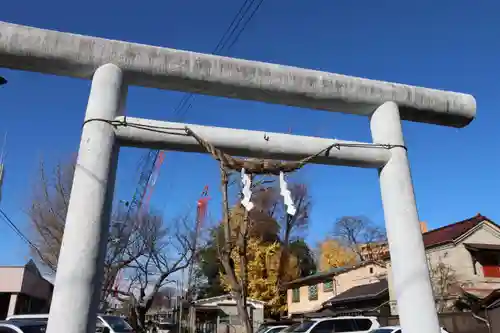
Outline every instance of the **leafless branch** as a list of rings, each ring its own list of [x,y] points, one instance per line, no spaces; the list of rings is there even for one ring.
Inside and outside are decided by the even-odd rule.
[[[378,260],[382,258],[379,258],[387,253],[386,233],[383,227],[376,225],[365,217],[355,216],[344,216],[336,221],[334,227],[333,236],[340,241],[340,243],[350,248],[358,257],[359,261]]]

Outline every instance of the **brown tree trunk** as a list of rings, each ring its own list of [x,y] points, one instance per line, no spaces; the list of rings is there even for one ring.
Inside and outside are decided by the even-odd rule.
[[[233,295],[236,299],[236,303],[239,316],[245,329],[244,333],[253,333],[253,324],[248,313],[248,310],[245,297],[240,293],[233,293]]]
[[[228,178],[227,173],[222,164],[220,168],[221,174],[221,181],[222,189],[224,242],[221,249],[219,249],[220,260],[231,287],[231,293],[236,302],[238,314],[238,316],[245,329],[243,333],[253,333],[253,324],[250,319],[247,309],[246,294],[246,254],[242,252],[246,245],[246,239],[242,233],[248,226],[244,226],[240,230],[240,234],[237,241],[244,247],[239,249],[240,263],[242,265],[240,272],[240,280],[236,275],[234,268],[231,264],[231,254],[233,247],[233,240],[231,237],[231,229],[229,213],[228,188]]]

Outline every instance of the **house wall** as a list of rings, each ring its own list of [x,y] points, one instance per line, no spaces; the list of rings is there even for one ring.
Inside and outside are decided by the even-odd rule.
[[[354,269],[330,278],[333,282],[333,291],[324,292],[324,283],[313,283],[318,285],[318,300],[309,300],[309,286],[314,284],[305,284],[298,287],[300,291],[300,302],[293,302],[293,288],[287,289],[287,296],[288,314],[291,315],[317,311],[322,308],[322,304],[331,298],[351,288],[371,282],[378,277],[387,275],[387,269],[383,267],[373,264],[372,264]]]
[[[24,268],[22,267],[0,267],[0,293],[16,293],[20,292],[22,288]]]
[[[219,318],[219,324],[217,328],[217,333],[227,333],[228,329],[228,320],[229,322],[229,333],[244,333],[245,331],[244,325],[240,322],[236,305],[230,304],[232,305],[224,305],[219,308],[225,315],[230,316],[222,323]],[[248,307],[248,312],[252,319],[254,331],[257,331],[258,327],[264,322],[264,308],[261,306],[257,308],[255,307]]]
[[[427,254],[431,264],[436,264],[440,262],[453,268],[458,279],[462,282],[470,282],[475,284],[480,283],[496,283],[500,282],[500,279],[490,278],[485,278],[483,274],[481,263],[476,263],[476,274],[474,271],[472,256],[470,252],[466,249],[464,244],[471,243],[487,244],[500,245],[500,234],[495,228],[490,225],[485,223],[479,228],[473,232],[464,236],[455,244],[445,246],[428,250]]]
[[[42,277],[34,264],[30,262],[23,267],[0,267],[0,293],[4,295],[9,295],[8,310],[6,316],[10,315],[35,311],[35,309],[43,309],[46,313],[50,304],[52,293],[52,285]]]
[[[429,249],[426,252],[430,265],[434,266],[441,263],[453,269],[455,275],[457,280],[462,286],[467,287],[491,289],[500,288],[500,278],[485,278],[483,274],[482,267],[479,263],[476,263],[476,275],[474,272],[472,257],[470,252],[466,249],[464,244],[471,243],[500,245],[500,233],[497,228],[488,223],[484,223],[459,239],[455,243]],[[393,279],[391,265],[389,264],[388,280],[391,306],[391,313],[397,315],[396,300],[393,284]]]

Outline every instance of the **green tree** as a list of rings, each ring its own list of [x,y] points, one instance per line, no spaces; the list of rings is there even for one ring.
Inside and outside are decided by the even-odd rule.
[[[305,241],[304,239],[296,239],[290,243],[290,251],[292,255],[296,258],[298,262],[299,274],[300,277],[304,277],[315,273],[317,269],[317,264],[313,252]]]

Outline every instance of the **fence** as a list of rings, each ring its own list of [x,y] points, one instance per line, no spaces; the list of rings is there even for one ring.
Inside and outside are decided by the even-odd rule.
[[[486,324],[480,320],[476,319],[471,313],[467,312],[460,312],[456,313],[445,313],[439,314],[439,321],[441,325],[447,332],[451,333],[500,333],[500,327],[492,327],[491,332]],[[399,325],[399,318],[396,316],[390,316],[388,317],[379,317],[379,321],[382,327],[383,326]]]

